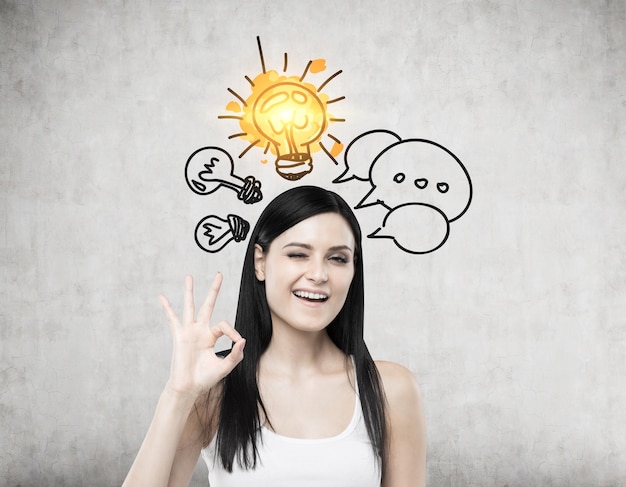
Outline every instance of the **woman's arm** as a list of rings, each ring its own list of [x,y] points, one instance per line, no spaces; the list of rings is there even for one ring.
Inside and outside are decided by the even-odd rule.
[[[186,428],[186,423],[192,423],[193,409],[194,402],[190,397],[186,397],[166,387],[160,397],[153,418],[140,449],[123,485],[124,487],[138,485],[152,485],[156,486],[177,485],[183,486],[187,484],[198,458],[199,448],[192,444],[185,445],[183,450],[183,443],[188,443],[183,437],[183,432]],[[176,471],[177,482],[169,483],[170,475]],[[189,465],[193,460],[193,465],[189,472]],[[179,443],[181,449],[179,453]]]
[[[161,295],[161,302],[167,315],[173,339],[173,352],[169,380],[159,399],[153,419],[135,460],[124,482],[124,487],[141,486],[155,487],[187,484],[197,461],[201,446],[201,425],[194,406],[199,397],[204,397],[242,360],[245,341],[227,322],[221,322],[211,327],[209,323],[222,280],[219,273],[212,284],[207,297],[201,307],[196,319],[193,298],[193,281],[189,275],[186,280],[184,298],[183,320],[179,321],[168,300]],[[227,335],[234,343],[231,353],[225,358],[217,357],[213,348],[218,338]]]
[[[212,437],[215,433],[217,424],[219,402],[216,398],[220,397],[220,393],[213,394],[209,394],[210,404],[207,409],[205,396],[196,401],[197,408],[192,410],[186,423],[174,458],[168,484],[170,486],[187,486],[191,478],[201,452],[204,439]],[[205,432],[208,423],[209,431],[208,437]],[[210,414],[209,419],[204,415]],[[222,387],[220,383],[216,388]]]
[[[426,439],[425,422],[420,391],[416,380],[411,372],[403,366],[389,362],[376,362],[383,384],[387,400],[388,449],[386,470],[382,482],[382,487],[424,487],[426,476]]]

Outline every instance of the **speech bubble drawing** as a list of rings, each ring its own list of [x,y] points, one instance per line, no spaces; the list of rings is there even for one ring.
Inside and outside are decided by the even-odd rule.
[[[384,149],[401,140],[400,136],[391,131],[382,129],[366,131],[350,142],[344,153],[344,160],[346,167],[345,171],[332,182],[337,183],[341,183],[356,179],[361,181],[365,181],[369,180],[369,172],[372,163],[375,159]]]
[[[371,238],[387,238],[392,239],[397,247],[406,252],[414,254],[424,254],[432,252],[441,247],[446,241],[450,232],[449,222],[444,213],[436,207],[430,205],[417,203],[406,203],[396,207],[388,213],[384,219],[381,227],[367,236]]]
[[[459,159],[450,151],[441,145],[427,139],[406,139],[393,144],[384,149],[370,165],[369,178],[372,188],[356,206],[357,209],[377,204],[381,204],[391,210],[406,203],[419,203],[432,206],[443,212],[450,223],[462,216],[469,206],[472,198],[472,187],[469,174]]]

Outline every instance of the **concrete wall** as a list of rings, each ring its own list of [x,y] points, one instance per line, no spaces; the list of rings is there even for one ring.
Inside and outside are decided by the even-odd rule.
[[[626,81],[626,11],[619,1],[341,1],[299,2],[277,1],[4,1],[0,2],[0,123],[1,231],[0,484],[8,486],[113,485],[122,481],[144,434],[169,367],[169,333],[156,297],[162,291],[180,306],[183,275],[192,273],[203,283],[219,269],[227,276],[215,316],[233,320],[244,242],[232,242],[219,253],[204,253],[193,240],[194,227],[204,215],[234,212],[252,223],[270,197],[296,184],[317,184],[339,191],[354,207],[369,189],[368,182],[331,183],[345,168],[342,153],[336,166],[322,151],[315,154],[315,171],[295,184],[278,177],[257,147],[238,160],[245,142],[227,137],[238,131],[233,121],[218,120],[234,91],[246,91],[245,76],[261,72],[256,36],[260,36],[268,68],[281,70],[285,51],[293,73],[300,74],[309,59],[325,58],[328,74],[343,70],[328,86],[328,94],[347,97],[335,109],[346,121],[332,125],[332,133],[346,145],[365,130],[388,129],[406,138],[432,139],[461,159],[472,178],[473,200],[465,215],[450,225],[450,237],[439,250],[421,255],[404,252],[387,239],[366,239],[367,338],[374,356],[403,363],[415,372],[423,389],[429,436],[428,485],[535,486],[614,486],[626,484],[626,250]],[[264,201],[244,206],[228,188],[204,197],[189,191],[183,174],[186,160],[197,147],[218,145],[234,156],[237,175],[253,175],[263,182]],[[366,233],[375,231],[384,215],[380,206],[355,210]],[[199,466],[192,485],[206,485],[204,466]]]

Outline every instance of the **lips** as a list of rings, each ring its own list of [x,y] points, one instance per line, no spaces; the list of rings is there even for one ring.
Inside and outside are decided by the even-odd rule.
[[[321,293],[297,290],[292,293],[297,297],[304,299],[308,301],[317,302],[322,302],[327,301],[329,297],[327,294]]]

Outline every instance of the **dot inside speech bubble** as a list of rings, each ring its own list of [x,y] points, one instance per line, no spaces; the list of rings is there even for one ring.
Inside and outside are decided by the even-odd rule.
[[[395,208],[387,214],[381,227],[367,237],[374,238],[391,238],[398,247],[407,252],[417,254],[429,253],[436,250],[446,242],[450,230],[449,223],[445,215],[438,208],[428,205],[416,203],[406,203]]]

